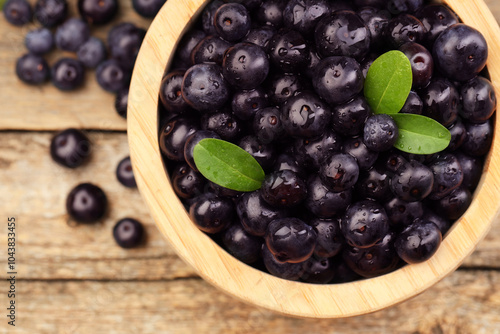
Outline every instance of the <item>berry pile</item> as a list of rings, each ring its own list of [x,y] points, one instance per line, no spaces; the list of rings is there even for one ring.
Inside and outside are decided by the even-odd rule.
[[[169,171],[174,190],[184,203],[194,223],[239,260],[282,278],[313,283],[336,283],[385,274],[405,264],[425,261],[434,254],[452,223],[467,210],[481,175],[484,156],[489,152],[493,134],[492,116],[496,108],[496,97],[485,68],[488,52],[486,42],[480,32],[461,23],[458,17],[445,5],[416,0],[380,1],[275,0],[235,1],[214,0],[205,7],[200,18],[181,40],[160,88],[160,148]],[[409,154],[393,147],[399,135],[396,123],[388,114],[375,115],[363,94],[364,83],[368,70],[375,59],[389,50],[399,50],[410,60],[413,79],[412,89],[401,112],[428,116],[450,130],[452,140],[444,151],[426,155]],[[225,188],[205,178],[199,171],[193,158],[194,147],[204,138],[217,138],[234,143],[252,155],[265,171],[266,175],[260,190],[245,193]]]

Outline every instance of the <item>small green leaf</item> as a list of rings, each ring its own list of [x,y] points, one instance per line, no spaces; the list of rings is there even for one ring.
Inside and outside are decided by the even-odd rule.
[[[256,190],[260,188],[265,176],[265,174],[262,168],[253,156],[238,146],[223,140],[207,138],[201,140],[194,148],[193,156],[196,166],[203,176],[215,183],[226,188],[234,190],[247,192]]]
[[[399,131],[399,138],[393,146],[402,151],[415,154],[430,154],[439,152],[447,148],[451,139],[451,135],[448,129],[433,119],[425,116],[413,114],[405,114],[402,113],[389,115],[396,121]]]
[[[368,102],[375,114],[395,114],[399,112],[404,105],[411,90],[413,77],[412,76],[411,63],[404,53],[400,51],[394,50],[386,53],[377,58],[369,68],[364,85],[364,94]]]

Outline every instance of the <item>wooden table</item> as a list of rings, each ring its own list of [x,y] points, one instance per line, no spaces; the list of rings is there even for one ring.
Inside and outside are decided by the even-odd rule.
[[[0,205],[2,225],[0,232],[1,283],[0,288],[0,333],[275,333],[500,333],[500,222],[496,222],[488,236],[457,271],[424,293],[397,306],[365,316],[336,320],[318,320],[289,318],[244,304],[222,293],[200,279],[193,270],[176,256],[159,234],[137,190],[126,189],[118,183],[114,175],[117,163],[128,154],[125,121],[114,112],[112,95],[104,92],[97,86],[93,72],[88,72],[85,87],[73,93],[61,93],[49,84],[37,87],[22,85],[14,75],[14,60],[25,51],[21,41],[28,28],[16,28],[8,25],[2,17],[0,23]],[[64,204],[67,193],[75,185],[85,180],[101,185],[110,200],[110,214],[100,224],[69,226]],[[91,162],[73,171],[55,165],[49,155],[49,143],[54,132],[69,127],[77,127],[86,131],[94,145]],[[7,325],[8,290],[6,242],[8,217],[15,217],[17,222],[16,266],[16,328]],[[111,232],[116,221],[124,217],[134,217],[146,224],[147,244],[139,249],[123,250],[114,243]],[[130,8],[130,1],[122,0],[119,21],[129,20],[146,28],[150,21],[139,18]],[[500,19],[500,2],[486,0],[496,17]],[[51,63],[62,54],[55,52],[49,56]],[[108,27],[94,33],[103,38]]]

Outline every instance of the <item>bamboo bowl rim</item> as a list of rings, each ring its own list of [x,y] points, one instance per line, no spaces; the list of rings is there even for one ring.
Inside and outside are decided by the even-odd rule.
[[[283,314],[301,317],[326,318],[340,318],[370,313],[404,301],[422,292],[456,269],[486,235],[493,221],[499,218],[500,194],[497,188],[500,184],[500,140],[495,131],[492,146],[485,163],[482,177],[468,210],[452,227],[435,255],[427,261],[419,264],[409,265],[383,276],[342,284],[319,285],[290,281],[278,278],[248,266],[230,255],[196,227],[173,190],[164,168],[158,144],[158,99],[161,80],[177,41],[189,24],[191,19],[199,14],[207,0],[168,0],[156,17],[148,30],[137,59],[130,88],[128,112],[128,137],[134,173],[140,191],[160,231],[181,258],[197,270],[206,281],[243,301]],[[447,4],[459,15],[463,22],[481,31],[487,40],[489,48],[488,70],[496,93],[500,97],[500,29],[494,17],[483,0],[446,0]],[[494,117],[494,129],[499,129],[500,117]]]

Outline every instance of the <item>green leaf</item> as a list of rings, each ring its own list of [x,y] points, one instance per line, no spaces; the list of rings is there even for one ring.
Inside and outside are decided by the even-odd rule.
[[[405,152],[416,154],[430,154],[442,151],[448,147],[451,137],[450,131],[438,122],[431,118],[420,115],[412,114],[404,114],[402,113],[390,115],[396,122],[399,130],[399,138],[393,146]]]
[[[377,58],[369,68],[364,85],[364,95],[375,114],[395,114],[399,112],[404,105],[411,90],[413,77],[412,76],[411,63],[404,53],[400,51],[394,50],[386,53]]]
[[[260,188],[265,176],[265,174],[262,168],[253,156],[238,146],[223,140],[207,138],[201,140],[194,148],[193,156],[196,166],[203,176],[215,183],[226,188],[234,190],[247,192],[256,190]]]

